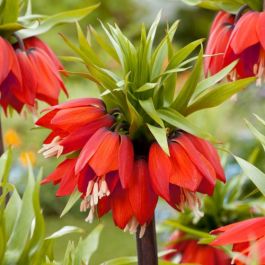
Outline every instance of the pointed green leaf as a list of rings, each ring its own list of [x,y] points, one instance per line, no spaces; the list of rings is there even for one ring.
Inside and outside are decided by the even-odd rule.
[[[164,151],[168,156],[170,155],[169,150],[167,138],[167,132],[166,128],[161,128],[153,126],[154,125],[147,124],[148,127],[150,131],[156,140],[157,142]]]
[[[106,261],[100,264],[101,265],[123,265],[136,264],[137,262],[137,257],[118,257],[120,258],[115,258],[108,261]]]
[[[12,32],[23,29],[24,28],[23,25],[22,25],[18,23],[8,23],[0,25],[0,32]]]
[[[163,39],[159,44],[155,50],[152,56],[151,66],[152,66],[151,76],[151,80],[155,79],[156,77],[160,75],[160,72],[165,59],[165,57],[167,53],[167,47],[168,39],[172,40],[174,36],[176,31],[179,24],[179,20],[176,20],[167,32],[166,36]]]
[[[150,98],[146,100],[139,100],[139,102],[141,106],[148,115],[158,124],[162,127],[164,127],[164,123],[163,122],[160,118],[154,106],[152,98]]]
[[[151,90],[158,84],[156,83],[145,83],[144,85],[137,89],[136,90],[137,93],[144,92]]]
[[[180,65],[180,63],[182,63],[197,47],[202,44],[203,40],[204,39],[200,39],[190,43],[176,52],[173,57],[170,61],[169,64],[166,69],[167,70],[173,69]]]
[[[201,93],[205,90],[211,87],[216,84],[220,81],[224,79],[234,68],[238,62],[239,61],[235,61],[233,62],[224,68],[216,74],[206,79],[205,79],[198,83],[194,96],[195,97]]]
[[[91,26],[89,26],[91,32],[97,42],[111,57],[117,61],[119,61],[119,59],[115,50],[116,49],[113,49],[109,43]]]
[[[263,134],[258,130],[249,122],[246,119],[245,121],[246,123],[249,128],[255,137],[259,140],[263,147],[263,148],[265,152],[265,135]]]
[[[16,23],[19,15],[19,0],[3,0],[2,3],[3,7],[2,16],[3,21],[2,24],[11,23]]]
[[[78,9],[64,12],[56,14],[57,15],[50,16],[40,22],[40,24],[38,27],[34,27],[18,31],[18,33],[21,38],[25,38],[37,35],[39,35],[48,31],[55,26],[59,24],[66,23],[73,23],[80,20],[85,17],[93,11],[100,5],[98,4],[95,5],[86,7],[87,8]]]
[[[198,59],[192,72],[190,76],[182,88],[174,101],[171,105],[171,107],[177,110],[182,113],[183,111],[184,113],[186,109],[191,98],[192,97],[200,78],[202,67],[203,49],[201,49]]]
[[[76,233],[82,233],[83,231],[84,230],[80,228],[75,226],[66,226],[62,227],[62,228],[55,232],[51,235],[45,238],[45,240],[53,239],[62,237],[69,234]]]
[[[234,155],[234,157],[242,169],[244,173],[245,174],[249,177],[252,182],[254,183],[261,193],[265,196],[265,174],[260,170],[250,163],[243,159]]]
[[[61,217],[63,217],[66,213],[70,212],[69,211],[80,198],[81,197],[81,193],[76,189],[70,196],[68,201],[60,216]]]
[[[33,193],[35,181],[34,183],[34,177],[32,174],[31,170],[29,170],[28,178],[28,182],[22,199],[22,204],[20,210],[19,208],[18,216],[11,235],[8,241],[7,246],[7,250],[5,254],[4,261],[9,264],[16,264],[19,258],[22,253],[27,241],[29,235],[31,230],[32,221],[34,216],[34,212],[32,200]]]
[[[190,104],[185,112],[186,115],[190,114],[194,112],[202,109],[215,107],[221,104],[231,97],[233,95],[237,93],[255,81],[255,78],[250,77],[252,78],[247,78],[236,81],[229,83],[216,85],[216,86],[208,89],[202,93]]]
[[[103,225],[101,224],[100,224],[91,232],[89,234],[84,240],[80,241],[77,247],[76,254],[77,257],[85,264],[90,264],[90,260],[93,254],[97,249],[99,244],[100,235],[103,229]]]
[[[11,235],[13,228],[18,216],[19,210],[21,207],[22,202],[20,197],[18,193],[15,189],[11,196],[5,209],[4,218],[5,218],[4,222],[5,222],[6,235],[9,237]]]
[[[265,120],[264,120],[260,117],[258,115],[254,114],[254,115],[258,121],[260,121],[265,127]]]
[[[198,128],[191,122],[185,117],[175,110],[170,108],[164,108],[166,109],[162,109],[158,110],[158,111],[160,118],[169,124],[177,128],[185,131],[192,134],[197,136],[203,138],[209,139],[213,141],[215,139],[211,135]]]

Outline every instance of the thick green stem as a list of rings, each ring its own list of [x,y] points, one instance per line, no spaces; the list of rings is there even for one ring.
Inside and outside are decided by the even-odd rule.
[[[140,227],[138,230],[136,235],[137,247],[138,261],[138,265],[158,265],[157,247],[156,236],[155,223],[155,219],[153,218],[151,222],[146,228],[144,236],[141,238],[139,237],[140,233]]]

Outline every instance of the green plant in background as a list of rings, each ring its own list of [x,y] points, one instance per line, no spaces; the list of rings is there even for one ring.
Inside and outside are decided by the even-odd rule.
[[[232,13],[236,13],[243,5],[248,5],[251,9],[259,11],[262,10],[262,6],[263,4],[262,0],[181,0],[184,2],[188,4],[193,6],[197,6],[208,9],[215,10],[225,10]]]
[[[9,150],[0,157],[0,185],[3,191],[0,198],[0,264],[6,265],[9,264],[19,264],[23,265],[28,264],[36,265],[45,264],[59,264],[70,265],[88,264],[91,257],[98,247],[99,237],[102,230],[102,225],[100,225],[84,238],[81,237],[76,247],[74,242],[69,242],[63,261],[54,261],[54,244],[57,239],[71,233],[83,233],[83,230],[74,226],[66,226],[55,232],[49,236],[45,235],[46,226],[39,200],[40,179],[42,178],[42,173],[41,169],[35,181],[35,178],[31,166],[29,166],[28,181],[23,195],[21,198],[14,186],[8,182],[9,173],[12,167],[12,152]]]

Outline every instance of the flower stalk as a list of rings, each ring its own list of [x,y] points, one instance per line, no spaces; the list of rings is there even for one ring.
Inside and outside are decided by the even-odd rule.
[[[138,265],[150,265],[150,264],[154,265],[158,265],[157,246],[156,238],[155,223],[155,218],[153,218],[153,220],[147,225],[144,236],[140,239],[140,228],[138,228],[136,236],[137,245]]]

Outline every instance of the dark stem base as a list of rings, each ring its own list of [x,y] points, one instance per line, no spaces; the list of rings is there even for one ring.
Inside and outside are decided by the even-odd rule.
[[[138,265],[158,265],[157,246],[156,238],[155,223],[155,219],[153,219],[151,223],[146,227],[145,235],[141,238],[139,238],[140,229],[138,229],[136,236],[137,245],[138,261]]]

